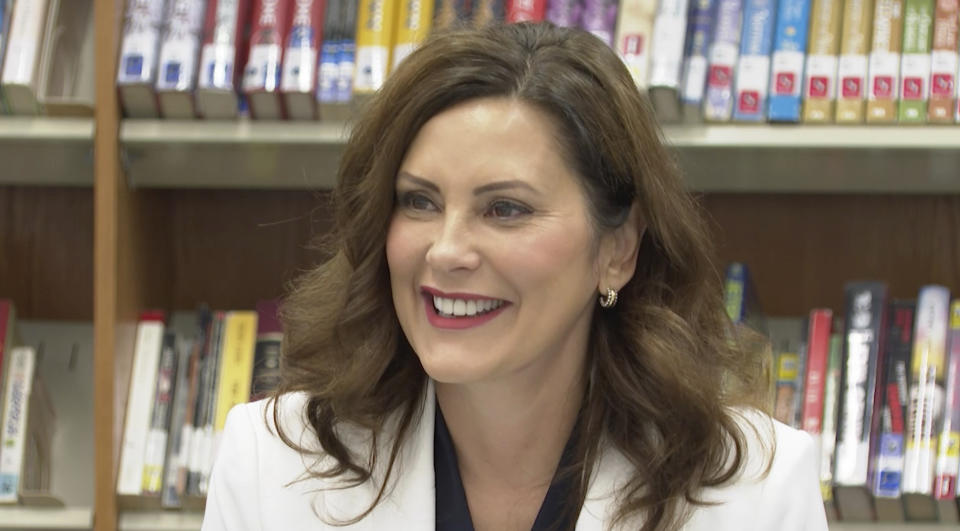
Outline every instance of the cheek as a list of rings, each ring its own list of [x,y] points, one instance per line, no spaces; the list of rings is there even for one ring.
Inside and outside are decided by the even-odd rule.
[[[591,259],[590,231],[579,227],[572,228],[568,225],[525,238],[519,238],[508,246],[506,257],[517,267],[513,268],[531,284],[540,284],[562,288],[564,292],[575,292],[581,287],[595,283],[595,268]]]

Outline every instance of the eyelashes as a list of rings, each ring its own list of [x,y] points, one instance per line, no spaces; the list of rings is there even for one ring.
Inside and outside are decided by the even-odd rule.
[[[534,209],[527,205],[517,200],[501,198],[496,198],[482,206],[481,215],[486,218],[490,218],[502,221],[513,221],[524,218],[534,213]],[[397,192],[396,207],[415,214],[424,214],[440,212],[441,210],[437,203],[426,194],[418,191]]]

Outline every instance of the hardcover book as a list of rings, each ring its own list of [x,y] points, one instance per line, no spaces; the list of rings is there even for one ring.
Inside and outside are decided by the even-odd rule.
[[[958,59],[958,19],[960,15],[957,0],[938,0],[936,4],[931,59],[931,71],[929,83],[930,91],[930,97],[928,109],[928,121],[932,123],[954,123],[955,88],[957,73],[960,66]]]
[[[929,83],[931,72],[931,52],[934,6],[935,0],[905,0],[905,8],[901,68],[901,98],[899,108],[899,122],[904,123],[925,123],[927,119],[927,105],[930,90]]]
[[[13,15],[7,40],[2,72],[2,88],[9,111],[14,114],[37,115],[40,111],[38,87],[41,69],[41,57],[44,32],[49,7],[47,0],[20,0],[13,5]]]
[[[958,518],[957,496],[958,492],[957,483],[960,466],[960,300],[954,300],[951,305],[948,337],[949,343],[945,408],[937,449],[933,495],[937,502],[941,521],[957,522]]]
[[[808,46],[804,90],[803,121],[814,123],[830,123],[834,121],[834,102],[836,95],[836,87],[838,55],[840,49],[842,5],[842,0],[813,0],[811,15],[810,41]]]
[[[547,5],[547,0],[515,0],[507,2],[506,17],[506,22],[508,23],[525,22],[523,21],[539,22],[545,20]],[[623,0],[626,2],[633,0]]]
[[[678,95],[681,79],[688,0],[662,0],[659,4],[654,23],[651,47],[651,57],[649,87],[650,98],[660,122],[677,122],[680,118],[680,111]]]
[[[136,118],[159,118],[159,109],[154,88],[156,79],[161,31],[166,5],[166,0],[128,0],[124,26],[121,41],[120,60],[117,77],[121,104],[126,116]],[[17,2],[23,4],[29,2]]]
[[[739,44],[741,33],[741,23],[743,15],[743,0],[718,0],[717,20],[712,42],[709,49],[707,81],[703,107],[704,120],[715,122],[725,122],[731,119],[733,107],[733,81],[739,55]]]
[[[290,32],[290,14],[293,0],[254,0],[253,21],[249,52],[243,76],[243,91],[248,101],[252,118],[266,120],[277,120],[286,117],[283,100],[280,93],[280,84],[285,44]]]
[[[159,55],[159,71],[156,84],[161,115],[165,118],[182,119],[193,119],[196,115],[193,97],[197,82],[200,42],[206,8],[206,0],[169,0],[168,8]]]
[[[693,0],[690,5],[684,54],[683,72],[680,96],[684,121],[693,123],[703,121],[702,107],[707,75],[709,46],[713,39],[713,32],[716,13],[717,0]]]
[[[746,0],[739,62],[736,73],[733,117],[735,121],[759,122],[766,121],[768,87],[770,80],[770,55],[772,50],[776,2],[772,0]]]
[[[249,32],[249,4],[247,0],[208,0],[204,26],[196,100],[198,113],[205,119],[233,119],[238,116],[240,104],[238,93],[248,50],[246,37]]]
[[[801,92],[807,40],[810,0],[779,0],[777,14],[777,22],[774,39],[774,51],[772,57],[772,67],[768,115],[771,122],[799,122],[801,115]]]
[[[838,90],[836,114],[838,124],[858,124],[863,122],[868,70],[868,56],[870,49],[874,0],[846,0],[844,4],[841,46],[838,68]]]
[[[638,87],[642,90],[646,90],[648,82],[650,55],[650,43],[656,6],[656,0],[624,0],[620,5],[615,34],[615,47],[631,74]]]
[[[903,23],[902,17],[903,0],[875,0],[875,6],[871,52],[869,58],[869,76],[867,97],[866,118],[867,123],[895,123],[897,118],[897,103],[899,99],[900,75],[900,66]]]
[[[356,33],[356,76],[354,80],[354,94],[362,97],[371,95],[381,87],[389,73],[391,52],[394,42],[394,29],[399,3],[394,0],[372,0],[360,2]],[[443,13],[437,12],[438,19]]]
[[[315,120],[318,116],[317,109],[316,88],[320,50],[323,42],[323,19],[325,7],[325,0],[296,0],[293,5],[291,28],[283,57],[283,64],[281,78],[281,87],[288,116],[292,119],[305,120]]]

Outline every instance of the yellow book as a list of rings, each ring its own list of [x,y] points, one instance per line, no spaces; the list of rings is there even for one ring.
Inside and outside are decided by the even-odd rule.
[[[903,0],[876,0],[873,23],[872,45],[869,60],[869,79],[867,91],[866,122],[871,123],[895,123],[897,119],[897,107],[899,96],[901,50],[903,27]]]
[[[222,432],[228,412],[235,405],[245,403],[249,400],[253,368],[257,328],[257,313],[252,311],[231,311],[225,316],[221,351],[218,383],[216,397],[216,407],[214,421],[214,432]]]
[[[396,37],[393,52],[392,68],[395,68],[427,38],[431,31],[434,11],[434,2],[430,0],[405,0],[397,11],[398,15],[396,26]]]
[[[832,122],[834,118],[834,101],[836,97],[836,84],[838,64],[838,54],[840,50],[840,38],[842,10],[842,0],[813,0],[811,16],[811,24],[806,65],[806,79],[803,108],[803,121],[818,123]]]
[[[373,94],[382,86],[390,70],[391,53],[394,43],[394,28],[401,0],[360,0],[357,22],[354,94],[362,96]]]
[[[844,7],[840,58],[838,66],[838,95],[836,109],[836,122],[844,124],[856,124],[863,123],[865,115],[865,103],[868,68],[868,56],[870,49],[874,4],[873,0],[846,0]]]

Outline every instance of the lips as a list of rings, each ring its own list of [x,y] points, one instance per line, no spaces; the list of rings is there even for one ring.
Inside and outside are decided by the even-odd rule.
[[[510,303],[504,300],[471,294],[459,293],[444,293],[431,288],[423,288],[422,295],[426,314],[429,322],[435,327],[445,329],[464,329],[476,327],[488,322],[500,314]]]

